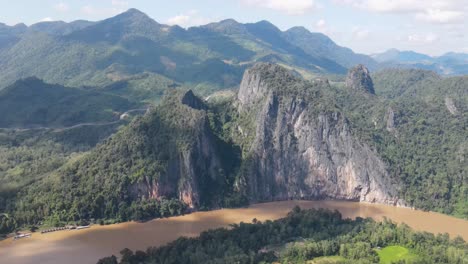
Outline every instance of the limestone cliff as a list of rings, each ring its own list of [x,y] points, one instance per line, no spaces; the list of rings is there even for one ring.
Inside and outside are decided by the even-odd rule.
[[[216,189],[218,182],[225,182],[222,164],[217,146],[217,140],[210,128],[206,112],[206,107],[203,102],[190,91],[173,100],[168,100],[156,110],[160,114],[167,110],[168,114],[172,120],[153,120],[152,126],[168,126],[170,137],[159,140],[167,140],[165,146],[171,150],[167,152],[167,158],[164,163],[164,168],[156,179],[145,177],[132,187],[134,195],[147,198],[176,197],[191,207],[196,208],[203,204],[208,205],[216,204],[216,200],[210,201],[217,190],[209,190],[208,186]],[[153,152],[166,152],[154,146]],[[145,130],[146,135],[154,135],[151,131]],[[167,106],[173,109],[161,109]],[[171,122],[171,125],[165,124],[167,121]]]
[[[363,65],[361,64],[350,69],[347,76],[345,83],[347,88],[355,90],[362,90],[375,95],[374,86],[369,70]]]
[[[325,104],[321,106],[320,89],[327,89],[326,82],[307,83],[295,77],[279,66],[268,64],[259,64],[246,71],[238,95],[240,114],[250,114],[253,118],[252,122],[255,126],[255,136],[250,145],[249,154],[250,163],[246,165],[248,193],[253,201],[280,200],[302,198],[324,198],[350,200],[391,204],[402,204],[386,170],[384,163],[370,147],[356,139],[352,134],[347,119],[339,110]]]

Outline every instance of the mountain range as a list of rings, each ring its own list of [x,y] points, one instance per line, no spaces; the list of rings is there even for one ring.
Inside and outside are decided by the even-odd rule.
[[[373,59],[380,63],[381,68],[391,67],[404,68],[416,68],[434,71],[443,75],[460,75],[467,74],[468,70],[468,54],[451,52],[438,56],[431,56],[411,51],[400,51],[395,49],[391,49],[383,53],[370,55]]]
[[[450,53],[437,58],[411,52],[401,52],[394,50],[371,56],[355,53],[349,49],[338,45],[325,35],[320,33],[313,33],[303,27],[294,27],[283,32],[267,21],[243,24],[231,19],[196,27],[185,29],[178,26],[170,26],[158,23],[139,10],[131,9],[123,13],[105,20],[94,22],[80,20],[67,23],[59,21],[51,22],[42,22],[29,26],[22,24],[11,26],[0,24],[0,87],[5,87],[19,79],[35,76],[47,82],[71,86],[83,86],[104,87],[118,81],[135,80],[136,75],[144,83],[141,76],[156,75],[205,94],[224,88],[231,88],[239,82],[244,70],[256,62],[274,62],[295,70],[300,74],[309,79],[325,74],[344,74],[348,68],[357,64],[365,64],[371,71],[388,67],[411,67],[434,70],[441,74],[453,75],[466,73],[468,69],[466,59],[467,55]]]
[[[468,183],[466,179],[468,82],[467,76],[445,76],[423,69],[406,69],[435,59],[439,64],[444,60],[410,52],[391,52],[370,57],[337,45],[327,36],[298,27],[283,31],[266,21],[244,25],[231,19],[187,29],[159,24],[140,11],[132,10],[102,21],[46,22],[33,25],[0,26],[0,87],[0,109],[2,113],[0,133],[0,211],[9,216],[0,218],[0,235],[21,227],[42,224],[53,226],[94,219],[109,223],[175,215],[194,210],[241,206],[254,202],[294,199],[334,199],[381,203],[436,211],[464,218],[468,217]],[[145,114],[116,122],[125,113],[134,108],[148,108]],[[463,54],[446,54],[446,60],[462,60]],[[90,126],[73,126],[91,122]],[[28,129],[40,126],[40,130]]]

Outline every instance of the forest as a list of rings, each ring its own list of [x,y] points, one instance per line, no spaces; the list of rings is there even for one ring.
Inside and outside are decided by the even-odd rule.
[[[321,209],[303,210],[296,206],[285,218],[274,221],[260,222],[253,218],[252,223],[244,223],[234,224],[227,228],[211,230],[201,233],[199,237],[191,238],[182,237],[162,247],[151,247],[144,251],[139,250],[135,252],[124,248],[118,261],[116,256],[105,257],[96,263],[101,264],[131,264],[154,263],[160,264],[183,263],[301,263],[417,263],[425,264],[438,263],[460,264],[468,262],[468,244],[459,237],[452,239],[446,234],[435,235],[423,232],[416,232],[404,224],[398,225],[388,220],[377,222],[371,219],[358,218],[354,220],[344,219],[339,212]],[[404,249],[410,253],[399,257],[395,255],[390,257],[384,253],[388,250],[396,249]]]

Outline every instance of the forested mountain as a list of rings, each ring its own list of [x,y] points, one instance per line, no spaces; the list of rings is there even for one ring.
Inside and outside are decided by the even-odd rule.
[[[468,217],[468,182],[466,177],[467,133],[467,99],[466,88],[468,81],[465,77],[442,78],[433,73],[419,70],[389,70],[377,73],[372,77],[363,65],[351,68],[345,83],[330,83],[327,79],[305,80],[279,65],[260,63],[247,70],[237,93],[216,93],[206,101],[200,99],[190,91],[174,90],[144,116],[138,118],[85,154],[71,157],[69,151],[56,151],[52,148],[45,148],[64,157],[52,166],[42,169],[38,177],[28,176],[23,163],[5,162],[3,183],[10,184],[15,181],[15,173],[21,173],[25,179],[35,179],[34,185],[22,180],[21,191],[0,192],[0,209],[8,213],[15,223],[3,223],[2,232],[10,231],[17,226],[32,225],[42,222],[52,225],[90,219],[100,219],[104,221],[119,221],[180,214],[187,208],[198,209],[237,206],[252,202],[291,199],[339,199],[404,205],[456,215],[464,218]],[[69,146],[72,139],[79,137],[76,130],[67,138],[46,136],[47,141]],[[19,151],[13,135],[5,133],[5,153]],[[25,140],[20,146],[34,153],[33,142],[24,134]],[[87,151],[97,140],[92,140],[80,151]],[[93,138],[98,139],[105,135],[103,131]],[[44,164],[52,161],[45,157]]]
[[[109,93],[104,93],[92,90],[86,90],[55,85],[44,83],[42,80],[32,77],[15,82],[15,83],[0,91],[0,111],[2,114],[0,121],[0,128],[23,128],[46,127],[61,127],[70,126],[82,123],[89,123],[108,122],[118,120],[122,113],[133,108],[137,108],[139,104]]]
[[[99,88],[137,77],[142,83],[147,82],[140,76],[160,75],[177,83],[182,84],[204,94],[220,89],[235,87],[239,82],[246,67],[260,61],[281,63],[309,77],[325,73],[345,73],[347,67],[358,63],[375,64],[371,58],[367,56],[354,54],[351,50],[340,47],[324,35],[311,33],[303,29],[283,32],[267,21],[249,24],[242,24],[232,20],[228,20],[188,29],[160,24],[136,9],[131,9],[119,15],[99,22],[75,21],[70,23],[58,22],[42,22],[28,27],[22,24],[12,27],[0,24],[0,89],[19,79],[35,76],[47,82],[76,87],[87,86]]]

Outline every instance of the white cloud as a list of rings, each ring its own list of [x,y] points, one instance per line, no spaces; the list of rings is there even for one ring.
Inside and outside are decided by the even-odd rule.
[[[443,10],[437,9],[432,9],[428,10],[424,13],[420,13],[416,14],[416,18],[419,20],[436,23],[449,23],[458,21],[462,19],[464,15],[464,13],[459,11]]]
[[[213,21],[200,15],[198,11],[196,10],[190,10],[190,11],[180,14],[170,18],[167,20],[167,24],[172,25],[178,25],[185,28],[193,26],[197,26],[206,24],[211,22]]]
[[[61,2],[59,3],[55,5],[54,4],[54,9],[59,12],[65,13],[69,11],[70,9],[68,5],[65,3]]]
[[[326,21],[323,19],[319,19],[321,20],[317,21],[316,26],[318,28],[324,28],[326,25]]]
[[[321,19],[317,21],[314,27],[313,27],[315,31],[328,35],[333,35],[333,30],[327,23],[324,19]]]
[[[282,12],[289,15],[303,15],[317,9],[321,6],[314,0],[287,0],[289,1],[281,0],[242,0],[243,3],[251,6],[271,9],[277,11]]]
[[[41,18],[40,22],[49,22],[54,21],[54,19],[50,17],[46,17],[42,19]]]
[[[190,20],[190,16],[182,14],[178,15],[177,15],[168,19],[167,23],[170,25],[178,25],[180,26],[188,24]]]
[[[411,15],[416,19],[420,21],[435,23],[450,23],[460,21],[464,18],[468,17],[468,10],[465,0],[332,0],[336,4],[343,4],[372,12],[383,13],[394,13],[407,14]]]
[[[407,41],[414,44],[431,44],[439,40],[439,36],[433,33],[429,33],[427,34],[412,34],[407,36]]]

